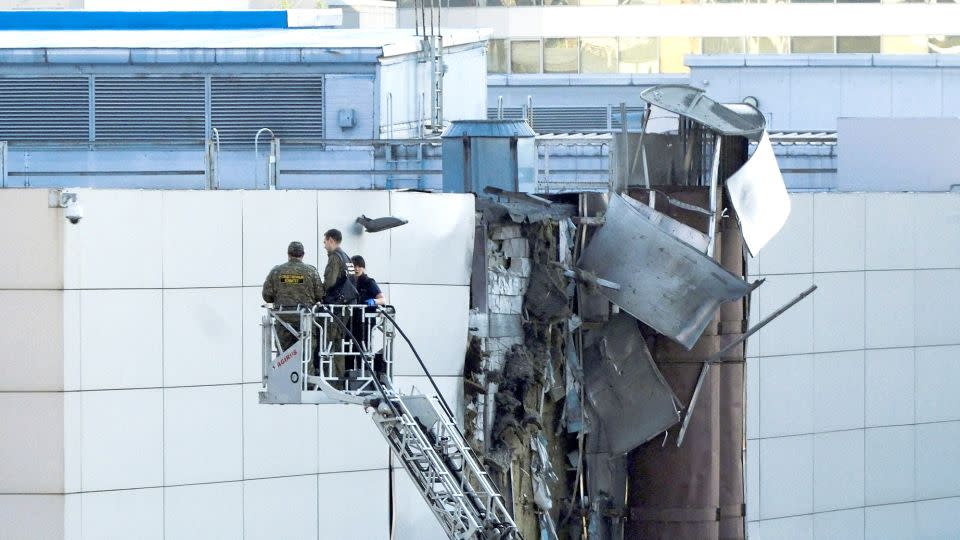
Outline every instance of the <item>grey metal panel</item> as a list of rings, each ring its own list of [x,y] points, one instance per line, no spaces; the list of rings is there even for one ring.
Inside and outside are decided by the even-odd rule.
[[[324,110],[324,133],[327,138],[352,138],[371,139],[375,137],[374,110],[375,99],[374,92],[374,79],[372,75],[331,75],[326,76],[324,83],[324,99],[326,103]],[[339,110],[347,108],[354,109],[356,113],[356,125],[351,128],[341,128],[337,122],[337,114]]]
[[[130,50],[121,48],[100,48],[78,49],[63,49],[47,48],[45,56],[48,63],[55,64],[59,63],[80,64],[126,64],[130,62]]]
[[[130,59],[132,63],[151,64],[157,63],[174,64],[192,63],[196,64],[207,63],[214,63],[216,60],[216,50],[195,48],[191,49],[174,49],[132,49],[130,52]]]
[[[748,284],[722,267],[716,262],[657,226],[619,195],[612,194],[604,225],[599,229],[582,254],[579,266],[621,286],[619,290],[600,288],[603,294],[630,314],[689,349],[695,344],[721,303],[743,297],[749,290]]]
[[[253,145],[255,134],[260,128],[268,127],[278,138],[323,138],[323,76],[214,76],[211,81],[211,104],[212,126],[218,129],[223,144],[242,144]]]
[[[656,366],[633,317],[620,312],[599,330],[588,332],[588,346],[584,352],[584,389],[587,400],[603,425],[603,431],[613,454],[621,454],[630,451],[678,422],[680,417],[676,397]]]
[[[204,139],[204,106],[205,98],[203,77],[114,77],[96,76],[94,80],[95,96],[95,139],[103,141],[129,141],[157,139],[198,141]]]
[[[742,114],[712,100],[702,90],[686,85],[663,85],[647,89],[641,92],[641,98],[654,105],[689,118],[706,126],[715,131],[724,135],[747,135],[760,132],[765,126],[762,116]]]
[[[534,137],[536,134],[524,120],[495,120],[460,120],[452,122],[444,131],[441,136],[447,138],[468,136],[475,137]]]
[[[0,77],[0,139],[10,141],[40,141],[87,140],[89,129],[89,98],[88,77],[84,76],[66,77]]]

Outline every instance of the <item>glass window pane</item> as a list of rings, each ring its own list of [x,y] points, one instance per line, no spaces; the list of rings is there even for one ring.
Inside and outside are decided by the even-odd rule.
[[[927,36],[883,36],[881,39],[881,52],[892,54],[907,54],[928,53]]]
[[[447,7],[472,7],[477,6],[477,0],[447,0]]]
[[[502,7],[529,6],[535,6],[541,4],[540,0],[484,0],[484,5],[490,7]]]
[[[791,37],[791,52],[795,54],[824,53],[834,53],[834,36],[812,36],[810,37]]]
[[[617,73],[617,42],[616,38],[580,38],[580,73]]]
[[[661,4],[661,0],[619,0],[618,5],[656,5]]]
[[[510,64],[512,73],[540,73],[540,42],[531,40],[529,41],[520,41],[512,40],[510,43]]]
[[[544,38],[543,63],[543,73],[576,73],[578,66],[578,49],[577,38]]]
[[[955,54],[960,53],[960,36],[948,36],[939,35],[935,36],[929,36],[928,45],[929,52],[938,53],[944,53]]]
[[[880,0],[837,0],[837,3],[880,3]]]
[[[642,38],[628,37],[630,38],[619,38],[619,72],[624,73],[654,73],[658,71],[658,47],[657,38],[650,37]]]
[[[704,37],[702,40],[702,54],[708,55],[713,54],[742,54],[744,51],[744,38],[740,37]]]
[[[882,3],[928,3],[927,0],[881,0]],[[951,2],[954,0],[950,0]]]
[[[789,38],[781,36],[765,36],[763,37],[748,37],[746,40],[746,50],[748,54],[789,54]]]
[[[684,63],[684,56],[690,54],[699,54],[701,50],[700,38],[692,37],[662,37],[660,40],[659,52],[660,60],[660,71],[663,73],[688,73],[689,69]]]
[[[837,53],[879,53],[881,49],[881,40],[879,36],[837,36]]]
[[[612,6],[617,5],[617,0],[579,0],[579,5],[584,6]]]
[[[507,40],[503,39],[489,39],[487,49],[487,73],[507,73],[508,64],[507,45]]]
[[[398,0],[398,7],[401,8],[410,8],[414,7],[414,0]]]
[[[787,0],[791,3],[834,3],[834,0]]]
[[[548,6],[557,6],[568,5],[575,6],[579,4],[578,0],[543,0],[543,5]]]

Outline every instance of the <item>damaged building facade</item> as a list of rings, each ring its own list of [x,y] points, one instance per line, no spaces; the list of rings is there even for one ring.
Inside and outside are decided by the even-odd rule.
[[[719,105],[691,86],[664,86],[643,93],[649,110],[674,115],[673,129],[645,130],[620,139],[610,190],[541,197],[517,192],[518,178],[505,185],[503,176],[477,174],[478,163],[523,163],[522,144],[507,144],[533,135],[523,121],[455,122],[463,146],[481,149],[473,154],[444,154],[446,174],[465,170],[460,187],[479,196],[471,294],[471,341],[464,369],[467,436],[483,451],[526,538],[744,538],[744,368],[750,293],[763,282],[748,280],[746,259],[765,245],[786,222],[791,206],[759,113],[749,107]]]

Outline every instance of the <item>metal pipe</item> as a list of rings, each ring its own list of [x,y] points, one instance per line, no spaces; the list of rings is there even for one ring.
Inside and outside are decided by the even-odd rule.
[[[255,147],[255,165],[259,159],[258,146],[259,136],[265,131],[269,132],[272,138],[275,136],[271,129],[265,127],[260,129],[256,133],[254,141]],[[259,171],[259,167],[255,166],[255,188],[259,188],[259,175],[257,171]]]
[[[711,213],[708,231],[708,242],[706,254],[712,258],[715,248],[715,239],[717,226],[717,222],[719,218],[717,211],[717,190],[719,179],[719,165],[721,153],[721,137],[718,133],[715,137],[715,144],[711,175],[709,195],[710,213]]]
[[[497,111],[497,119],[502,121],[503,117],[503,96],[499,95],[497,99],[498,100]]]

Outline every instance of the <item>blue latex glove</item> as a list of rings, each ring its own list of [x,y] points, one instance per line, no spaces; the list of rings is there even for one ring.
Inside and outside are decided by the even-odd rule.
[[[374,307],[377,305],[375,299],[369,299],[366,301],[366,305],[370,307]]]

